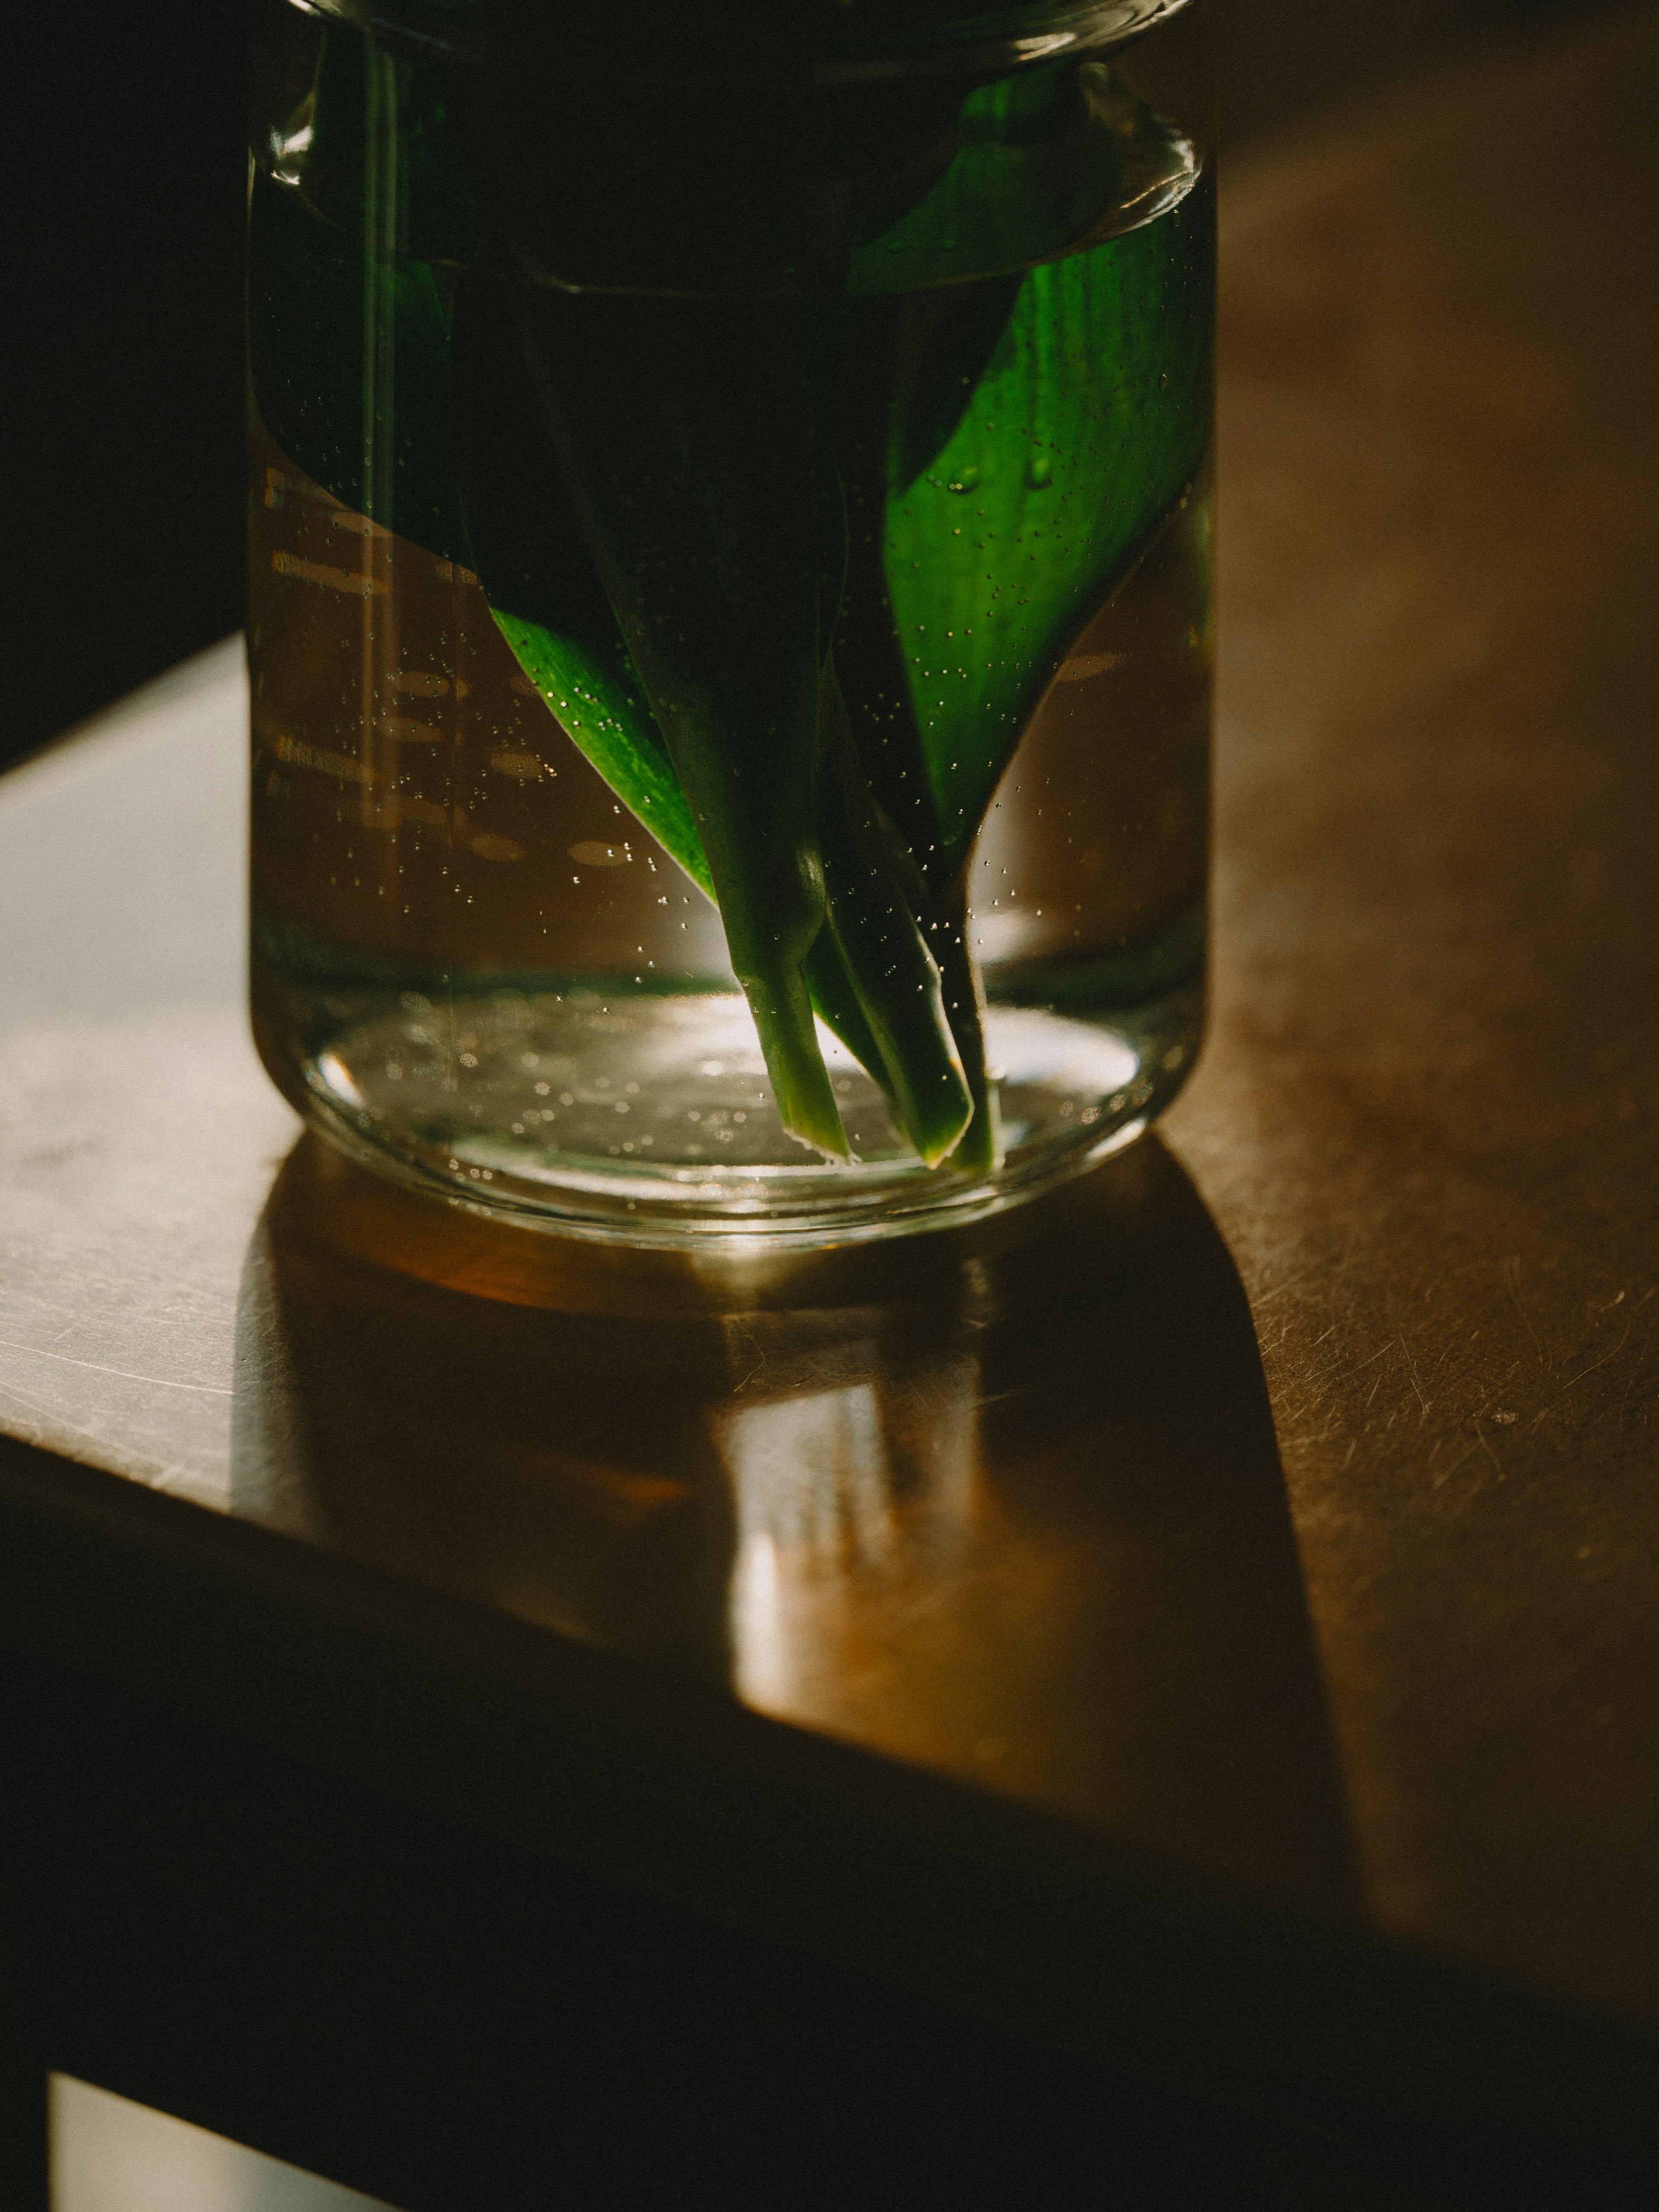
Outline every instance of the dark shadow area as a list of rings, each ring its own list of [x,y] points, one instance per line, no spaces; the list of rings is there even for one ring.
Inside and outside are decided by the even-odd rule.
[[[1380,2208],[1395,2202],[1352,2142],[1214,2106],[990,2027],[456,1827],[120,1695],[9,1657],[0,1671],[0,1744],[9,1775],[27,1775],[37,1811],[21,1867],[43,1995],[40,2027],[44,2063],[417,2212],[697,2205],[802,2208],[1133,2205],[1137,2212],[1256,2206]]]
[[[1379,0],[1369,6],[1334,7],[1324,0],[1211,0],[1216,7],[1222,149],[1237,149],[1273,132],[1432,73],[1455,55],[1489,49],[1497,58],[1524,40],[1612,12],[1618,0]]]
[[[1251,1318],[1228,1252],[1187,1177],[1155,1139],[1047,1200],[967,1230],[795,1259],[611,1250],[507,1226],[393,1188],[307,1139],[280,1174],[243,1276],[233,1451],[234,1510],[346,1557],[725,1689],[777,1717],[1039,1804],[1133,1846],[1327,1914],[1352,1902],[1340,1788]]]
[[[220,0],[184,0],[161,17],[141,9],[27,8],[7,24],[7,106],[17,121],[0,161],[7,226],[7,343],[3,378],[7,526],[0,605],[0,656],[7,676],[0,763],[27,751],[241,624],[245,603],[242,255],[246,194],[242,8]]]

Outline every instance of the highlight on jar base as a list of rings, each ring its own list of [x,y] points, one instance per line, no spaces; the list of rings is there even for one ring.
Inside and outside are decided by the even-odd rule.
[[[382,1172],[550,1227],[649,1243],[733,1234],[834,1242],[968,1218],[1033,1194],[1139,1133],[1186,1080],[1202,1033],[1210,722],[1213,204],[1202,5],[1159,9],[1131,42],[926,70],[902,55],[886,76],[823,66],[781,82],[629,86],[664,191],[605,197],[616,120],[581,55],[525,56],[572,98],[559,133],[514,107],[498,54],[452,52],[265,0],[255,20],[257,132],[250,194],[252,1021],[267,1069],[316,1127]],[[760,175],[777,185],[763,217],[737,188]]]

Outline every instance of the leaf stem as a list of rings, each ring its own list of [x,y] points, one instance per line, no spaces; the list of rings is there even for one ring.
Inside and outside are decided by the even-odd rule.
[[[896,1121],[927,1165],[933,1168],[958,1144],[973,1111],[973,1100],[941,994],[939,971],[913,911],[904,864],[878,819],[830,658],[825,663],[821,684],[822,764],[818,821],[829,923],[876,1057],[866,1062],[888,1097]]]
[[[781,1121],[794,1136],[834,1158],[848,1158],[847,1142],[817,1042],[804,964],[825,921],[825,886],[817,848],[820,673],[820,530],[815,432],[798,319],[775,302],[687,301],[565,295],[526,287],[513,295],[526,365],[541,418],[618,626],[692,816],[725,927],[732,968],[749,1000]]]

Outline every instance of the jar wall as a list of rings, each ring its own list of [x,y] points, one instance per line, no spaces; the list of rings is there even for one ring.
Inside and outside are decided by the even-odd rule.
[[[839,1238],[962,1218],[1042,1187],[1136,1133],[1185,1080],[1201,1031],[1211,639],[1209,448],[1212,208],[1202,12],[1191,9],[1122,51],[1066,63],[1024,121],[982,84],[951,165],[840,264],[840,295],[644,300],[534,284],[490,235],[436,79],[346,26],[268,10],[252,187],[252,1007],[258,1043],[272,1077],[316,1126],[380,1170],[558,1227],[660,1242],[725,1231]],[[722,585],[786,688],[787,609],[806,607],[816,715],[837,714],[852,769],[822,769],[813,800],[842,983],[810,956],[814,1041],[849,1158],[793,1133],[709,875],[723,825],[690,819],[659,738],[682,677],[636,635],[632,659],[563,653],[542,577],[543,517],[564,502],[553,566],[593,556],[569,603],[588,619],[648,590],[684,600],[674,522],[705,511],[669,479],[714,468],[725,410],[776,467],[728,531]],[[647,402],[670,549],[626,571],[586,474],[524,397],[523,361],[555,385],[578,358],[587,382],[565,403],[611,433],[586,445],[613,458]],[[836,884],[837,836],[821,790],[841,773],[878,837],[885,905]],[[969,1131],[933,1166],[906,1069],[932,1081],[944,1039]],[[683,404],[670,363],[719,358],[727,327],[743,334],[729,395],[714,374]],[[994,203],[981,232],[919,218],[960,169],[957,212]],[[893,993],[934,977],[934,1033]],[[1060,249],[1022,260],[1038,232]]]

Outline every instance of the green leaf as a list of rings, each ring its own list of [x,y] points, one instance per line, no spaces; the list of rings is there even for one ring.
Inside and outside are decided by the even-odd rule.
[[[307,201],[329,222],[348,233],[365,234],[401,253],[459,265],[476,258],[482,228],[468,167],[447,112],[441,65],[434,57],[365,40],[355,28],[337,23],[324,26],[313,83],[281,148],[280,166]]]
[[[250,210],[248,301],[250,371],[255,402],[267,432],[295,465],[347,506],[441,558],[466,559],[457,495],[447,308],[451,281],[423,263],[365,251],[362,240],[319,220],[292,190],[255,171]]]
[[[551,448],[502,287],[471,276],[459,287],[453,324],[461,482],[471,558],[488,593],[499,629],[559,720],[618,796],[712,899],[715,885],[691,811],[595,567]],[[820,929],[805,963],[813,1006],[887,1093],[896,1127],[912,1133],[925,1158],[937,1153],[942,1134],[953,1141],[950,1037],[927,970],[928,956],[902,902],[884,926],[859,899],[846,897],[849,854],[863,854],[864,823],[842,820],[845,793],[834,783],[820,794],[818,837],[834,854],[842,930]],[[845,526],[823,438],[815,435],[819,625],[833,621],[842,568]],[[892,1073],[894,1036],[913,1038],[912,1055],[926,1071],[915,1083]],[[908,965],[893,955],[893,939],[912,955]],[[909,981],[902,1003],[899,972]]]
[[[705,893],[713,897],[714,885],[690,808],[631,673],[586,648],[580,641],[492,606],[497,625],[525,672],[538,689],[566,731],[619,798]]]
[[[895,294],[1024,270],[1149,221],[1188,191],[1197,168],[1193,145],[1102,64],[1065,59],[1015,74],[969,94],[956,121],[957,150],[943,173],[878,237],[858,245],[850,257],[847,289],[852,295]]]
[[[884,566],[896,635],[948,859],[958,862],[973,840],[1009,755],[1077,633],[1132,567],[1197,469],[1208,444],[1212,407],[1209,224],[1204,184],[1167,218],[1026,274],[994,354],[941,450],[913,481],[892,485],[886,515]]]
[[[733,969],[748,997],[784,1126],[820,1151],[846,1157],[846,1139],[818,1047],[804,966],[826,916],[817,837],[822,574],[828,557],[811,386],[799,317],[787,302],[637,300],[514,287],[506,295],[545,450],[553,456],[696,823],[718,899]]]
[[[713,881],[693,818],[549,445],[503,286],[489,277],[471,272],[459,281],[452,326],[459,470],[470,562],[480,578],[499,629],[560,723],[618,796],[702,890],[713,897]]]

